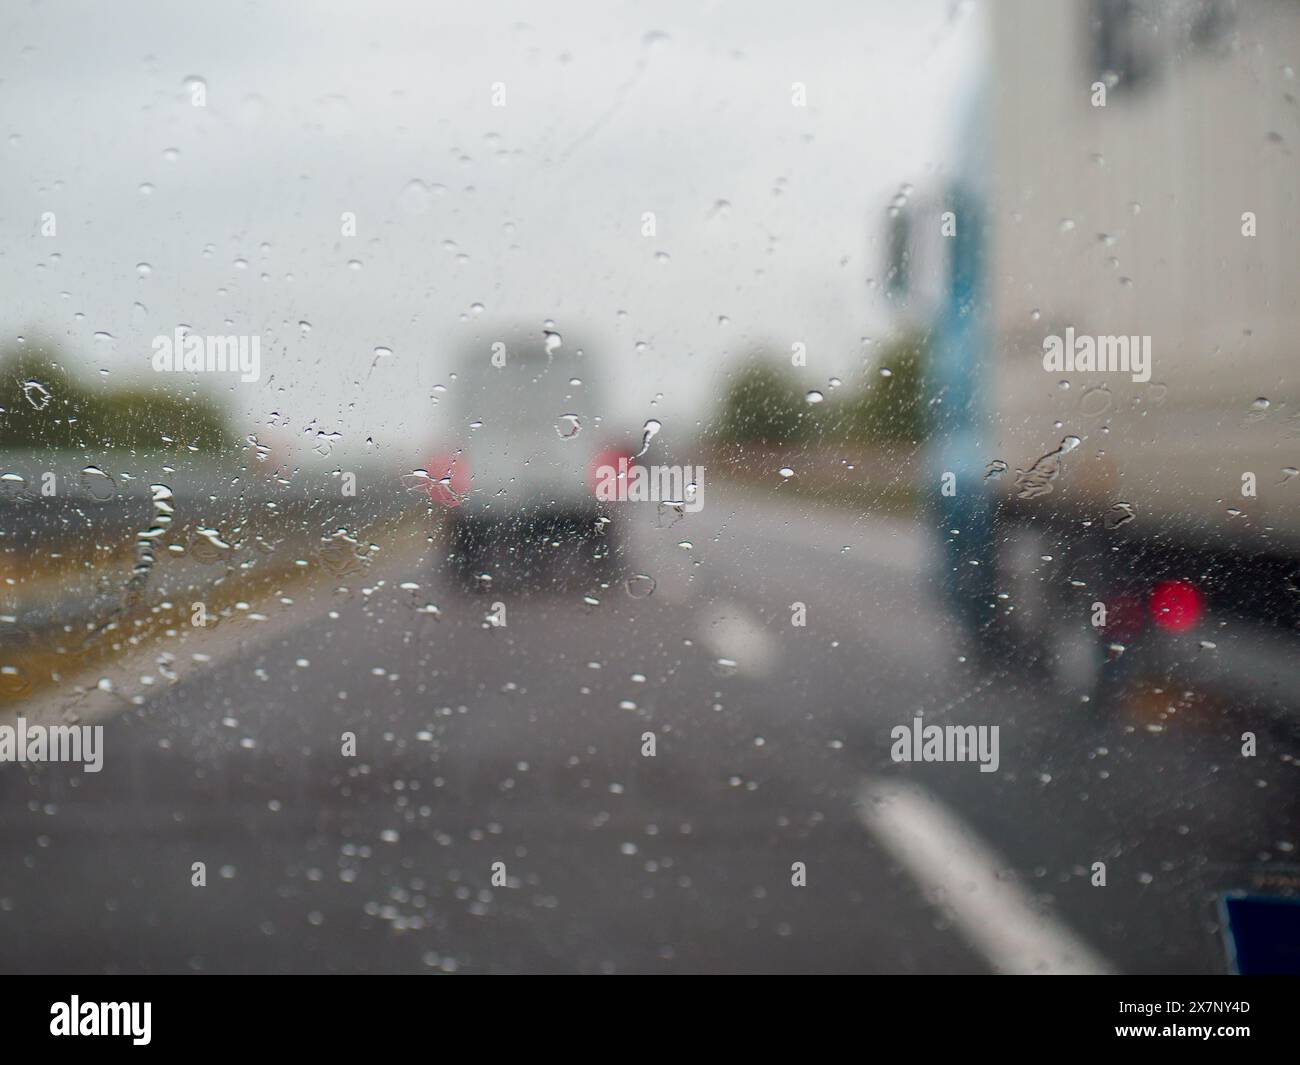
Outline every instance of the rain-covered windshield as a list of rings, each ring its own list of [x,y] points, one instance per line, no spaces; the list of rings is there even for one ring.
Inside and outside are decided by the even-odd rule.
[[[0,22],[0,969],[16,972],[531,972],[1230,973],[1298,968],[1300,477],[1298,194],[1300,5],[1282,0],[1010,0],[1006,3],[426,4],[18,4]]]

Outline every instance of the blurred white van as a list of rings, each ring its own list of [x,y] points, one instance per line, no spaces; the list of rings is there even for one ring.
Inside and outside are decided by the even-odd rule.
[[[601,374],[591,354],[552,329],[513,329],[496,338],[486,338],[463,355],[447,393],[452,415],[441,446],[428,465],[432,497],[445,510],[449,569],[464,582],[481,586],[500,579],[527,580],[547,574],[602,574],[614,571],[621,536],[617,508],[597,501],[595,470],[631,454],[626,442],[611,440],[602,423]]]

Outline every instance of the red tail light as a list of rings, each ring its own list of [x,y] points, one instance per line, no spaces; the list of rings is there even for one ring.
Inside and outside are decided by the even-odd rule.
[[[467,461],[463,453],[449,454],[443,453],[430,459],[427,469],[429,480],[429,493],[432,501],[449,508],[459,506],[470,489],[472,481]]]
[[[615,478],[620,493],[626,492],[628,472],[636,462],[628,450],[617,448],[607,448],[598,453],[588,469],[588,486],[594,495],[602,482],[608,481],[611,477]]]
[[[1149,603],[1152,618],[1157,626],[1172,632],[1183,632],[1195,626],[1203,615],[1203,599],[1196,587],[1187,581],[1173,580],[1159,583],[1152,592]]]

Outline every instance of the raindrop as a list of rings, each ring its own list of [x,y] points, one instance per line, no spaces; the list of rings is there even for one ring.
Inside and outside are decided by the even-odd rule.
[[[1103,526],[1108,531],[1114,530],[1134,520],[1136,516],[1135,508],[1131,503],[1123,502],[1116,502],[1106,512],[1103,519]]]
[[[657,584],[654,578],[645,574],[636,574],[626,580],[625,587],[628,593],[632,598],[639,599],[646,598],[653,594]]]
[[[1112,393],[1104,386],[1096,386],[1086,390],[1080,397],[1079,407],[1081,414],[1087,417],[1097,417],[1105,414],[1110,407],[1112,399]]]
[[[111,475],[94,465],[89,465],[81,470],[81,483],[92,498],[98,501],[105,501],[114,497],[116,493],[117,487],[115,482]]]
[[[795,472],[791,467],[781,467],[778,472],[781,477],[787,479],[793,477]]]
[[[412,214],[421,214],[428,210],[432,199],[432,193],[428,186],[422,181],[418,179],[411,179],[403,189],[398,198],[399,206],[405,211]]]
[[[0,666],[0,697],[11,698],[17,698],[27,695],[31,690],[31,683],[18,668],[12,665]]]
[[[998,459],[994,459],[987,464],[985,474],[985,480],[992,478],[999,477],[1008,470],[1008,465],[1004,460]]]
[[[661,422],[655,419],[649,419],[644,423],[643,430],[642,447],[635,457],[639,457],[645,454],[649,447],[652,440],[660,431],[662,427]]]
[[[41,382],[34,380],[29,380],[23,383],[23,393],[30,405],[37,410],[44,410],[49,404],[51,400],[51,394]]]
[[[189,540],[189,552],[191,557],[203,564],[210,564],[228,559],[232,550],[231,545],[223,540],[217,529],[204,527],[198,527],[192,531]]]
[[[561,439],[572,439],[578,435],[581,429],[581,423],[579,417],[573,414],[561,415],[556,425],[556,431]]]
[[[824,397],[822,392],[815,390],[811,390],[805,394],[805,398],[806,402],[813,405],[823,403]]]
[[[1058,448],[1043,455],[1027,471],[1018,471],[1016,482],[1019,499],[1029,499],[1048,494],[1052,491],[1051,482],[1059,475],[1062,457],[1077,448],[1082,441],[1076,436],[1065,436]]]

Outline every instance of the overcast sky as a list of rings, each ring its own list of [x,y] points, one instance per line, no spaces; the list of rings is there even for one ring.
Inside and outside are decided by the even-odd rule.
[[[867,280],[880,274],[883,211],[903,181],[922,187],[951,155],[953,113],[978,59],[978,13],[949,0],[823,3],[365,3],[8,3],[0,14],[0,263],[4,337],[52,337],[85,373],[113,385],[149,375],[150,340],[184,323],[198,333],[260,334],[263,378],[257,383],[198,381],[221,395],[241,431],[263,434],[274,411],[294,436],[311,424],[342,435],[334,457],[363,453],[368,437],[396,458],[438,430],[451,409],[430,399],[466,345],[489,346],[509,322],[540,327],[548,317],[606,363],[611,423],[660,418],[668,434],[692,435],[716,398],[724,370],[755,345],[807,344],[811,385],[862,369],[862,337],[881,337],[889,320]],[[192,107],[189,76],[205,79],[207,107]],[[356,212],[358,236],[340,235],[342,212]],[[807,108],[792,106],[791,83],[807,84]],[[55,212],[58,236],[41,236],[41,214]],[[657,235],[641,236],[643,213],[654,212]],[[505,107],[493,107],[493,83],[504,83]]]

